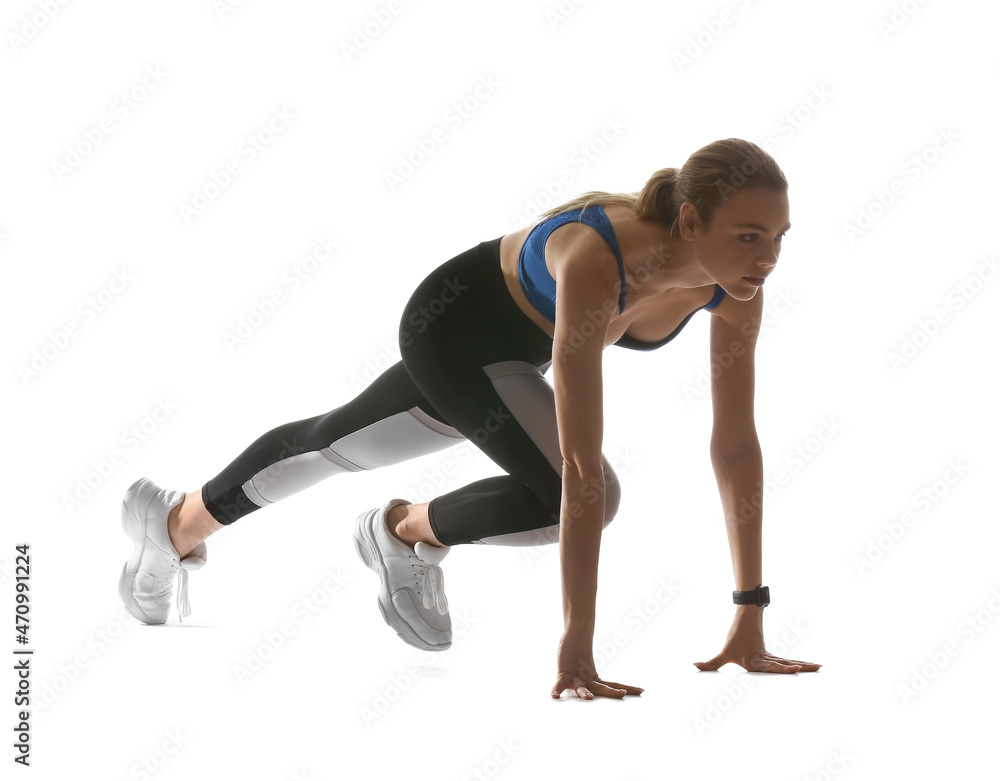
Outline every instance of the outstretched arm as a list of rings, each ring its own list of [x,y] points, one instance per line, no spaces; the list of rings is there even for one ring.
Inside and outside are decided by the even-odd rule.
[[[603,303],[614,295],[616,260],[606,246],[603,252],[584,250],[574,256],[565,256],[557,266],[556,320],[552,361],[557,424],[562,461],[562,484],[559,545],[563,602],[564,626],[557,654],[557,678],[550,695],[556,698],[568,688],[585,700],[596,696],[620,697],[642,692],[641,688],[604,681],[597,675],[592,654],[599,554],[605,510],[605,486],[602,455],[603,409],[602,354],[608,323]],[[605,315],[594,322],[593,311]]]
[[[762,456],[754,421],[754,353],[761,320],[763,293],[761,288],[751,301],[726,300],[713,316],[711,326],[711,355],[727,355],[728,368],[722,369],[712,380],[713,430],[710,451],[724,513],[731,556],[736,590],[749,591],[762,584],[762,501],[755,500],[763,482]],[[763,639],[763,606],[736,604],[734,620],[722,652],[708,662],[695,663],[700,670],[713,670],[732,661],[751,671],[785,673],[819,670],[820,665],[781,658],[766,652]]]

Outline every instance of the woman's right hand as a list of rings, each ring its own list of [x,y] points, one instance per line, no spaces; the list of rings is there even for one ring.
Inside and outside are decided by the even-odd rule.
[[[551,692],[552,698],[560,698],[562,692],[567,689],[574,691],[579,698],[589,700],[599,696],[622,698],[628,694],[638,695],[645,691],[641,688],[603,680],[597,675],[592,652],[592,639],[574,636],[565,632],[560,641],[557,656],[557,666],[558,678]]]

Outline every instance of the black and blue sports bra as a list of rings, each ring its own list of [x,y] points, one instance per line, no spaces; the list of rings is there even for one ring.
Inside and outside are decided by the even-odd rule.
[[[546,267],[544,259],[544,248],[550,234],[558,227],[572,221],[580,221],[594,228],[609,245],[616,257],[622,282],[619,300],[619,314],[624,311],[626,285],[623,259],[610,221],[601,205],[585,209],[578,209],[558,214],[532,228],[523,244],[518,263],[518,275],[522,290],[532,306],[550,322],[555,323],[556,284]],[[626,348],[640,350],[652,350],[663,346],[675,338],[695,313],[701,309],[714,309],[727,293],[717,284],[715,295],[707,304],[689,313],[676,329],[664,339],[657,342],[645,342],[624,334],[615,344]]]

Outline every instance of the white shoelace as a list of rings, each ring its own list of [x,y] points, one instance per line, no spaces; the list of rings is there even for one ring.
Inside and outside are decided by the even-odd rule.
[[[181,566],[178,578],[178,592],[176,605],[180,623],[182,623],[182,617],[190,614],[191,610],[188,598],[188,570]]]
[[[439,614],[443,615],[448,612],[448,604],[444,589],[444,580],[443,571],[440,566],[423,562],[418,557],[413,557],[415,561],[415,566],[422,570],[421,587],[423,606],[428,609],[435,609]]]
[[[164,578],[158,580],[159,589],[154,596],[165,596],[169,595],[174,577],[178,573],[178,590],[175,604],[180,622],[182,623],[183,616],[189,615],[191,611],[188,595],[188,570],[172,560],[170,573]]]

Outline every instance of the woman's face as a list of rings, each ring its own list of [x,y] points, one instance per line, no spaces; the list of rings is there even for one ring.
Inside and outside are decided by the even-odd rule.
[[[706,226],[700,221],[689,203],[684,205],[695,218],[690,224],[691,230],[690,239],[695,242],[697,256],[703,269],[730,295],[737,300],[752,300],[762,280],[773,272],[781,250],[782,236],[789,228],[788,203],[787,193],[758,188],[742,190],[730,195],[716,210],[710,225]]]

